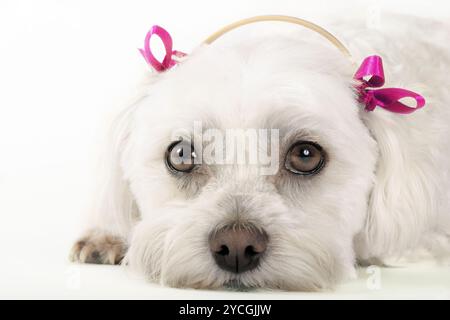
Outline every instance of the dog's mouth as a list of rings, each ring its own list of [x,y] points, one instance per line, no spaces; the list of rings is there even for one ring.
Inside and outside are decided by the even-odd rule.
[[[226,289],[233,291],[245,292],[250,291],[255,289],[257,288],[247,286],[244,284],[238,279],[232,279],[224,283],[223,287]]]

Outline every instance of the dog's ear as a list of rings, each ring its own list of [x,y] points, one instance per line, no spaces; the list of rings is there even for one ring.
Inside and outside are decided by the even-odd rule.
[[[122,156],[127,146],[131,130],[131,119],[138,104],[133,104],[118,115],[111,127],[107,138],[108,140],[105,151],[101,156],[98,181],[99,182],[98,189],[93,200],[93,220],[94,228],[106,231],[116,235],[126,237],[126,236],[138,217],[138,209],[128,183],[124,178],[121,162]]]
[[[424,231],[429,227],[430,216],[436,213],[434,195],[437,189],[437,180],[433,176],[434,161],[427,135],[416,128],[412,130],[410,121],[415,119],[379,111],[362,114],[362,118],[377,143],[378,149],[378,158],[373,189],[370,196],[367,217],[364,230],[356,246],[363,246],[364,248],[356,248],[359,253],[369,255],[362,258],[380,258],[395,255],[418,244]]]

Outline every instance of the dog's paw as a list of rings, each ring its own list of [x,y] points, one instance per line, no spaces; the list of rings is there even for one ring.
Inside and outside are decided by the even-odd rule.
[[[126,242],[122,238],[101,232],[90,232],[85,236],[76,242],[73,247],[70,254],[70,260],[73,262],[99,264],[119,264],[125,255],[126,251]]]

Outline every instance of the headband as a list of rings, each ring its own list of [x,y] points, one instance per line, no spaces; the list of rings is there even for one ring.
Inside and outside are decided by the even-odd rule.
[[[420,94],[401,88],[381,88],[384,84],[385,80],[382,60],[380,56],[376,55],[372,55],[365,58],[353,77],[360,83],[356,87],[358,95],[358,99],[365,107],[365,111],[372,111],[378,106],[391,112],[402,114],[409,114],[425,106],[425,100]],[[171,68],[180,62],[180,58],[187,56],[187,54],[173,49],[173,43],[170,34],[162,27],[155,25],[150,30],[145,37],[144,48],[139,50],[146,61],[152,68],[158,72],[163,72]],[[299,25],[319,34],[327,40],[339,50],[347,57],[351,60],[351,55],[348,49],[333,35],[323,28],[311,22],[296,17],[277,15],[265,15],[263,16],[257,16],[237,21],[226,26],[218,30],[203,41],[204,44],[211,44],[225,34],[233,30],[242,26],[258,22],[273,21],[285,22]],[[158,61],[154,56],[150,47],[150,40],[153,35],[157,36],[162,40],[165,50],[165,55],[162,61]],[[413,98],[416,102],[416,107],[411,107],[399,101],[405,98]]]

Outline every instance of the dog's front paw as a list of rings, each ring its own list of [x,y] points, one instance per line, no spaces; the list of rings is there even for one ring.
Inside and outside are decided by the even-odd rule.
[[[126,252],[126,242],[120,237],[97,231],[92,231],[75,243],[70,254],[70,260],[74,262],[100,264],[119,264],[122,260]]]

